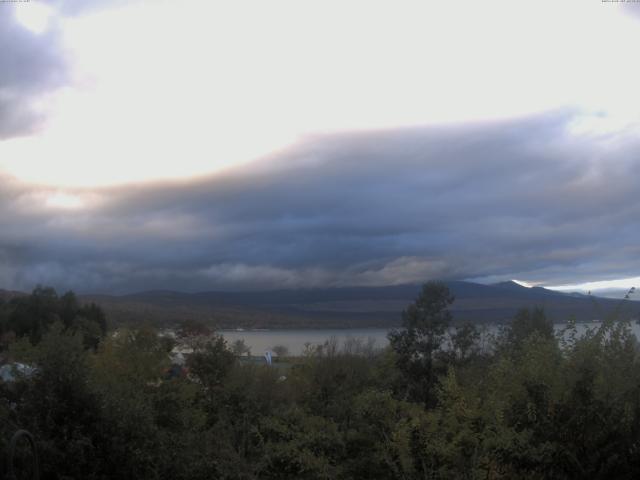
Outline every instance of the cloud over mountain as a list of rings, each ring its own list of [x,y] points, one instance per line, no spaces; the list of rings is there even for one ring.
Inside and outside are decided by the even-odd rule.
[[[635,174],[639,168],[637,132],[632,129],[612,134],[595,134],[575,130],[585,117],[578,111],[557,111],[530,117],[497,122],[309,136],[285,151],[245,166],[191,181],[159,182],[101,189],[60,191],[5,179],[0,185],[0,216],[5,224],[0,233],[0,281],[7,288],[29,288],[38,282],[85,291],[126,291],[154,288],[172,288],[190,290],[398,284],[434,278],[516,278],[549,284],[567,283],[586,279],[634,276],[640,266],[638,241],[640,205],[635,201],[640,191]],[[71,205],[55,203],[56,194],[78,200]]]

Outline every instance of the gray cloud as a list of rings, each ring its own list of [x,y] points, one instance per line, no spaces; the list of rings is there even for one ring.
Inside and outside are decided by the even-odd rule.
[[[575,135],[567,130],[579,112],[554,112],[534,117],[501,122],[308,137],[284,153],[221,174],[190,182],[142,184],[137,187],[73,191],[94,206],[70,212],[43,207],[48,196],[56,192],[33,188],[5,179],[0,185],[0,216],[5,222],[0,234],[0,282],[8,288],[30,288],[38,282],[81,291],[127,291],[155,288],[193,290],[399,284],[424,281],[429,278],[511,278],[557,284],[637,275],[640,268],[638,182],[638,138],[634,131],[607,136]]]
[[[32,105],[40,96],[57,88],[68,82],[67,63],[60,42],[59,32],[54,28],[41,34],[33,34],[15,21],[15,10],[21,8],[29,8],[28,4],[10,3],[0,3],[0,141],[10,137],[30,134],[38,129],[42,120],[41,114]]]

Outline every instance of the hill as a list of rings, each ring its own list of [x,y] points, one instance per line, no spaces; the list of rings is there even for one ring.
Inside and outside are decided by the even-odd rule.
[[[23,296],[27,294],[17,291],[13,291],[0,289],[0,300],[7,301],[15,297]]]
[[[93,301],[102,306],[114,323],[147,322],[155,324],[172,324],[187,319],[212,323],[222,328],[246,328],[389,327],[399,325],[402,310],[416,298],[420,288],[419,284],[383,287],[363,287],[231,292],[220,291],[189,293],[174,291],[149,291],[119,296],[99,295],[85,295],[81,297],[84,301]],[[550,318],[559,323],[573,317],[580,322],[603,318],[618,307],[625,317],[639,317],[640,302],[627,302],[623,305],[617,300],[558,292],[539,287],[528,288],[511,281],[490,285],[460,281],[452,281],[447,283],[456,298],[451,310],[456,322],[508,322],[520,308],[539,306],[544,308]]]

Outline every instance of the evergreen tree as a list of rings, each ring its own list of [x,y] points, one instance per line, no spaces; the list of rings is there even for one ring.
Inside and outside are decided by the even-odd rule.
[[[446,333],[451,321],[451,315],[447,307],[454,302],[454,298],[445,284],[438,282],[429,282],[424,285],[420,294],[414,303],[409,306],[402,314],[402,329],[393,330],[389,334],[390,344],[396,356],[396,365],[405,377],[407,393],[410,399],[422,402],[427,406],[432,406],[435,402],[434,388],[439,376],[446,372],[446,364],[443,360],[443,345]]]

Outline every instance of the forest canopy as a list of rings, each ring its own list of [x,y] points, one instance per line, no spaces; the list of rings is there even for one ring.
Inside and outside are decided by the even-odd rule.
[[[451,326],[448,308],[453,298],[443,283],[426,283],[416,301],[405,309],[402,327],[389,333],[390,345],[381,350],[363,341],[310,345],[302,357],[282,356],[271,366],[252,362],[244,349],[232,349],[222,337],[187,323],[181,333],[191,347],[183,369],[174,374],[172,353],[176,340],[167,340],[151,327],[107,331],[105,318],[98,307],[79,305],[72,292],[59,297],[52,289],[38,288],[30,295],[0,304],[0,325],[3,334],[2,355],[8,362],[29,364],[34,370],[28,375],[17,374],[16,381],[0,383],[0,447],[6,450],[8,438],[20,427],[32,432],[40,449],[42,479],[165,478],[190,479],[510,479],[633,478],[640,473],[640,381],[639,347],[628,323],[609,318],[582,335],[571,321],[557,334],[541,309],[524,310],[498,333],[488,339],[472,325]]]

